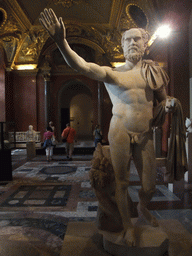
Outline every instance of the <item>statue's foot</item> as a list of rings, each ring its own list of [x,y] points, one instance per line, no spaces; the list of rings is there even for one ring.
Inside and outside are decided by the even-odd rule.
[[[127,246],[132,247],[136,246],[136,239],[134,229],[134,227],[132,227],[128,229],[127,230],[124,235],[124,242],[125,242]]]
[[[158,220],[151,214],[147,208],[143,206],[139,203],[137,207],[138,213],[139,218],[143,218],[143,216],[145,220],[153,227],[158,227],[159,225]]]

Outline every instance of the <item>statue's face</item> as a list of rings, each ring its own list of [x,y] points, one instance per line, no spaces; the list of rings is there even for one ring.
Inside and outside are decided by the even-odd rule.
[[[124,55],[125,59],[126,59],[132,62],[140,60],[144,54],[146,47],[144,41],[142,37],[141,31],[137,29],[131,29],[127,31],[126,30],[124,37],[124,43],[123,47]]]

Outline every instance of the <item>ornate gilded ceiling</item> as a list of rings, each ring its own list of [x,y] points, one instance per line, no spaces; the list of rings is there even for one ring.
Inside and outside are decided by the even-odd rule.
[[[168,0],[80,0],[0,0],[0,43],[5,52],[7,68],[14,69],[16,65],[25,64],[34,64],[38,65],[41,54],[45,52],[45,46],[49,36],[41,26],[39,22],[39,14],[45,8],[52,8],[58,16],[62,16],[67,28],[67,36],[69,43],[77,43],[86,45],[93,49],[98,53],[97,62],[100,62],[99,55],[106,55],[109,61],[122,61],[123,57],[120,43],[121,35],[123,31],[132,27],[144,27],[152,35],[158,24],[161,20],[170,1]]]

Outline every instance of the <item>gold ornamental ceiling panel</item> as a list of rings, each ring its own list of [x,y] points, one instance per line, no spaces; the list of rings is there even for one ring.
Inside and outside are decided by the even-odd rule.
[[[85,43],[92,48],[101,49],[106,55],[109,61],[121,59],[123,58],[120,40],[123,31],[132,27],[145,27],[151,36],[166,10],[167,7],[172,0],[85,0],[5,0],[0,0],[0,8],[2,8],[3,22],[0,15],[0,42],[9,56],[9,65],[14,66],[15,64],[32,63],[38,64],[39,57],[44,45],[49,37],[47,32],[41,26],[39,22],[39,14],[46,8],[52,8],[58,17],[62,17],[67,28],[71,32],[67,34],[69,42],[73,42],[77,39],[77,42]],[[78,27],[79,34],[75,32]]]

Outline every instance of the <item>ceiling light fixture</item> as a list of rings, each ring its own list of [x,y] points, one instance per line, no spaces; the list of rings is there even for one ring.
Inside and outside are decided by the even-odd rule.
[[[148,43],[148,46],[151,46],[156,39],[158,37],[162,38],[166,38],[170,35],[171,31],[171,29],[169,25],[163,25],[159,27],[152,36]]]

